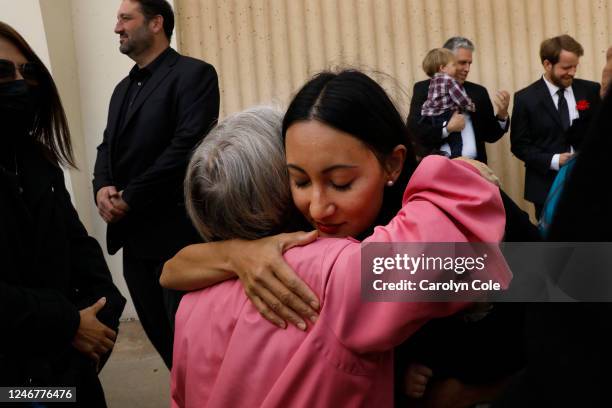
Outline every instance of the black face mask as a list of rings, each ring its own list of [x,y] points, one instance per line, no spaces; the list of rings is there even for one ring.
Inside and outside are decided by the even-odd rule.
[[[23,137],[32,129],[38,100],[36,93],[24,80],[17,80],[0,84],[0,135],[5,134],[9,137]]]

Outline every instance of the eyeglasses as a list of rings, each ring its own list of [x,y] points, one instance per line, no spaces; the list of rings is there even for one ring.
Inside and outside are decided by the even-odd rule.
[[[4,59],[0,59],[0,82],[6,82],[11,81],[16,79],[17,69],[21,74],[25,81],[37,83],[40,78],[41,69],[38,64],[30,62],[25,63],[21,64],[16,64],[12,61]]]

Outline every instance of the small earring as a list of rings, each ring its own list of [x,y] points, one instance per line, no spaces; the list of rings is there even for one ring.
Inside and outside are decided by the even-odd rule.
[[[394,182],[393,180],[388,180],[386,184],[387,184],[388,188],[389,187],[393,186]]]

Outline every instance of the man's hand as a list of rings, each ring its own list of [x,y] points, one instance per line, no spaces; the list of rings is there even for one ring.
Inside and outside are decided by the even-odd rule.
[[[497,110],[496,117],[505,120],[508,118],[508,110],[510,99],[510,93],[504,90],[502,90],[495,93],[493,100],[494,105],[495,104]]]
[[[72,346],[80,352],[95,361],[97,365],[103,355],[113,348],[116,337],[116,332],[109,328],[98,320],[96,315],[104,306],[107,299],[103,297],[91,306],[84,309],[80,310],[80,323],[76,334],[72,341]]]
[[[421,398],[424,394],[428,383],[433,374],[432,370],[426,366],[415,363],[411,363],[406,370],[404,377],[404,391],[410,398]]]
[[[447,130],[449,133],[460,132],[464,129],[465,125],[465,119],[464,115],[458,112],[454,112],[447,124]]]
[[[119,210],[120,211],[125,215],[129,210],[130,209],[128,204],[124,201],[122,197],[123,193],[123,190],[119,192],[112,195],[111,194],[110,200],[115,209]]]
[[[561,153],[559,157],[559,167],[561,167],[565,165],[574,155],[574,153],[570,153],[568,152],[566,153]]]
[[[126,211],[115,207],[111,199],[112,197],[117,195],[118,193],[115,186],[107,186],[102,188],[96,193],[96,198],[99,214],[103,218],[105,222],[110,223],[116,222],[124,216]]]

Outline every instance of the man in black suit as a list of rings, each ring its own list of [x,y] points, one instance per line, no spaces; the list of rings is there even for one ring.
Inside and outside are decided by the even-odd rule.
[[[444,43],[444,48],[451,50],[456,58],[456,80],[463,85],[467,94],[475,104],[476,111],[472,113],[456,113],[446,122],[439,126],[434,126],[422,120],[421,108],[427,98],[430,80],[422,81],[415,83],[407,123],[418,143],[417,152],[421,157],[433,152],[442,151],[450,155],[451,150],[446,138],[453,132],[461,132],[461,155],[487,163],[485,143],[493,143],[500,139],[508,129],[510,120],[508,115],[509,93],[505,91],[498,91],[493,99],[498,112],[494,115],[492,104],[486,89],[480,85],[466,81],[472,62],[473,44],[469,39],[462,37],[452,37]]]
[[[538,219],[550,188],[559,169],[571,159],[580,144],[587,125],[600,100],[598,83],[574,78],[580,57],[584,54],[582,46],[568,35],[561,35],[541,42],[540,56],[545,72],[543,77],[514,95],[513,121],[511,135],[511,148],[516,157],[525,162],[526,169],[524,198],[534,204]]]
[[[170,319],[164,305],[164,294],[158,280],[163,263],[183,247],[199,240],[186,214],[182,190],[183,180],[191,151],[217,120],[219,109],[219,95],[217,75],[213,67],[205,62],[180,55],[169,46],[174,24],[172,7],[164,0],[123,0],[119,8],[115,30],[120,37],[120,51],[134,60],[136,64],[130,72],[116,87],[110,102],[108,120],[102,143],[98,147],[93,183],[96,201],[101,217],[108,223],[107,234],[108,252],[113,254],[123,247],[123,265],[126,282],[143,328],[168,367],[171,367],[173,334]]]

